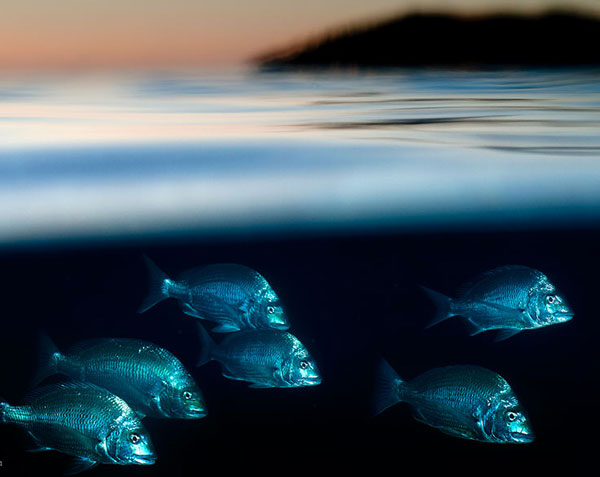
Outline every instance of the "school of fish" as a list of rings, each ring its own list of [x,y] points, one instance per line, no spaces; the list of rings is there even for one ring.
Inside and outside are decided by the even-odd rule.
[[[66,473],[73,474],[92,468],[99,464],[150,465],[158,459],[151,438],[141,421],[145,418],[202,419],[208,413],[202,392],[189,371],[173,353],[152,343],[138,339],[106,338],[83,341],[64,351],[59,350],[49,336],[40,333],[39,370],[32,380],[36,387],[17,406],[0,400],[0,422],[21,426],[31,437],[36,451],[55,450],[73,457],[73,461]],[[174,279],[170,278],[149,258],[144,256],[149,278],[148,294],[137,312],[142,313],[168,298],[176,298],[184,314],[198,319],[199,348],[197,367],[213,360],[220,364],[223,377],[248,383],[250,388],[294,388],[320,385],[322,379],[316,362],[302,342],[289,331],[290,324],[278,295],[259,272],[239,264],[213,264],[191,269]],[[404,381],[385,359],[381,358],[374,393],[374,415],[402,401],[411,407],[415,419],[450,436],[486,442],[522,444],[533,442],[535,436],[529,417],[506,379],[495,372],[475,365],[444,366],[428,370],[408,381]],[[462,316],[471,335],[495,329],[499,341],[523,331],[566,322],[575,315],[563,296],[542,272],[528,267],[510,264],[487,271],[461,287],[453,298],[423,287],[435,305],[437,313],[427,328],[455,316]],[[227,335],[217,343],[204,326],[205,321],[214,323],[210,332]],[[47,377],[61,375],[65,382],[43,384]]]

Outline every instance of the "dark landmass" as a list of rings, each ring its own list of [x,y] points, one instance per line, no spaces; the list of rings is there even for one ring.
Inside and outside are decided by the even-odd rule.
[[[287,66],[297,67],[408,66],[503,66],[520,65],[543,66],[576,65],[600,65],[600,19],[565,13],[548,13],[540,16],[506,15],[474,18],[439,15],[413,15],[397,18],[371,26],[359,28],[318,39],[295,49],[273,52],[257,59],[259,64],[266,69]]]

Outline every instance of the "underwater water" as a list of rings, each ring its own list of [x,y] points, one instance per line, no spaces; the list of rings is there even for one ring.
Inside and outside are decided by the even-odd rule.
[[[173,352],[193,374],[204,395],[209,415],[196,421],[144,419],[159,458],[153,466],[99,466],[82,475],[187,475],[215,468],[231,471],[254,469],[269,476],[288,471],[348,473],[365,464],[374,475],[414,463],[459,464],[464,472],[483,473],[482,465],[498,462],[521,471],[547,469],[559,462],[592,459],[598,425],[597,281],[600,257],[600,82],[597,69],[574,70],[474,71],[405,70],[358,73],[166,73],[70,77],[4,78],[0,81],[0,279],[2,310],[0,397],[11,403],[20,403],[37,368],[37,330],[44,330],[61,349],[84,339],[106,337],[142,338]],[[148,292],[144,253],[170,275],[210,263],[240,263],[258,270],[278,293],[291,324],[290,331],[303,342],[320,367],[321,385],[294,389],[250,389],[244,382],[225,379],[215,361],[196,368],[201,346],[195,319],[182,313],[175,300],[165,300],[141,315],[136,312]],[[455,364],[474,364],[494,370],[507,379],[529,415],[536,440],[519,446],[484,443],[448,436],[413,419],[409,407],[401,403],[374,417],[370,414],[378,356],[384,356],[402,377],[408,380],[432,368]],[[425,329],[435,312],[421,285],[454,297],[459,285],[481,272],[506,264],[526,265],[543,271],[571,305],[575,317],[567,323],[526,331],[498,343],[492,331],[470,337],[459,317]],[[28,453],[29,437],[15,425],[0,428],[0,475],[62,475],[69,458],[57,452]]]

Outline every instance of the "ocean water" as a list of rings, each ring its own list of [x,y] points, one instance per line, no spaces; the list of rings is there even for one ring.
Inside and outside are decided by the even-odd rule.
[[[268,476],[290,471],[349,473],[366,464],[372,474],[403,470],[410,463],[460,466],[461,471],[480,474],[496,463],[521,472],[548,469],[557,463],[592,459],[596,441],[599,367],[597,309],[600,253],[600,69],[454,71],[430,69],[376,71],[311,72],[203,71],[51,74],[30,76],[4,74],[0,79],[0,287],[2,310],[0,395],[13,404],[23,398],[36,367],[36,329],[48,333],[61,349],[88,337],[130,337],[149,340],[169,349],[189,367],[204,393],[209,415],[200,421],[145,420],[159,455],[155,466],[100,466],[84,475],[187,475],[216,469],[235,472],[253,469]],[[200,346],[194,322],[169,299],[142,315],[135,313],[147,291],[143,252],[171,275],[201,264],[229,262],[244,264],[262,272],[282,299],[296,335],[316,358],[324,381],[319,386],[301,389],[249,389],[245,383],[224,379],[216,362],[195,368]],[[376,360],[382,354],[406,380],[432,368],[452,364],[476,364],[495,370],[508,380],[530,416],[537,440],[529,445],[495,445],[453,438],[413,420],[408,406],[400,404],[375,417],[370,415]],[[423,285],[452,296],[464,281],[485,270],[505,264],[524,264],[545,272],[573,307],[576,316],[568,323],[526,332],[497,343],[492,332],[470,337],[459,318],[425,330],[434,308],[418,287]],[[27,453],[28,437],[17,427],[0,428],[0,475],[62,474],[69,458],[58,453]]]

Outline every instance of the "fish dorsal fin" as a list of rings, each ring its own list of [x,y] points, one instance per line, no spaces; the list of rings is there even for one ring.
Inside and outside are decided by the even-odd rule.
[[[135,338],[93,338],[78,342],[70,346],[67,351],[67,355],[77,354],[98,346],[112,345],[111,353],[116,353],[118,350],[120,345],[126,348],[135,347],[139,346],[140,348],[149,346],[151,347],[155,346],[151,342],[137,339]]]
[[[254,279],[257,272],[251,268],[244,265],[233,263],[218,263],[195,267],[187,270],[178,275],[178,281],[186,282],[191,287],[215,281],[249,281]]]
[[[498,277],[500,275],[511,272],[519,271],[533,273],[536,271],[529,267],[521,265],[503,265],[505,266],[500,266],[493,269],[482,272],[461,285],[457,288],[456,297],[462,297],[470,291],[478,284],[485,280]]]

